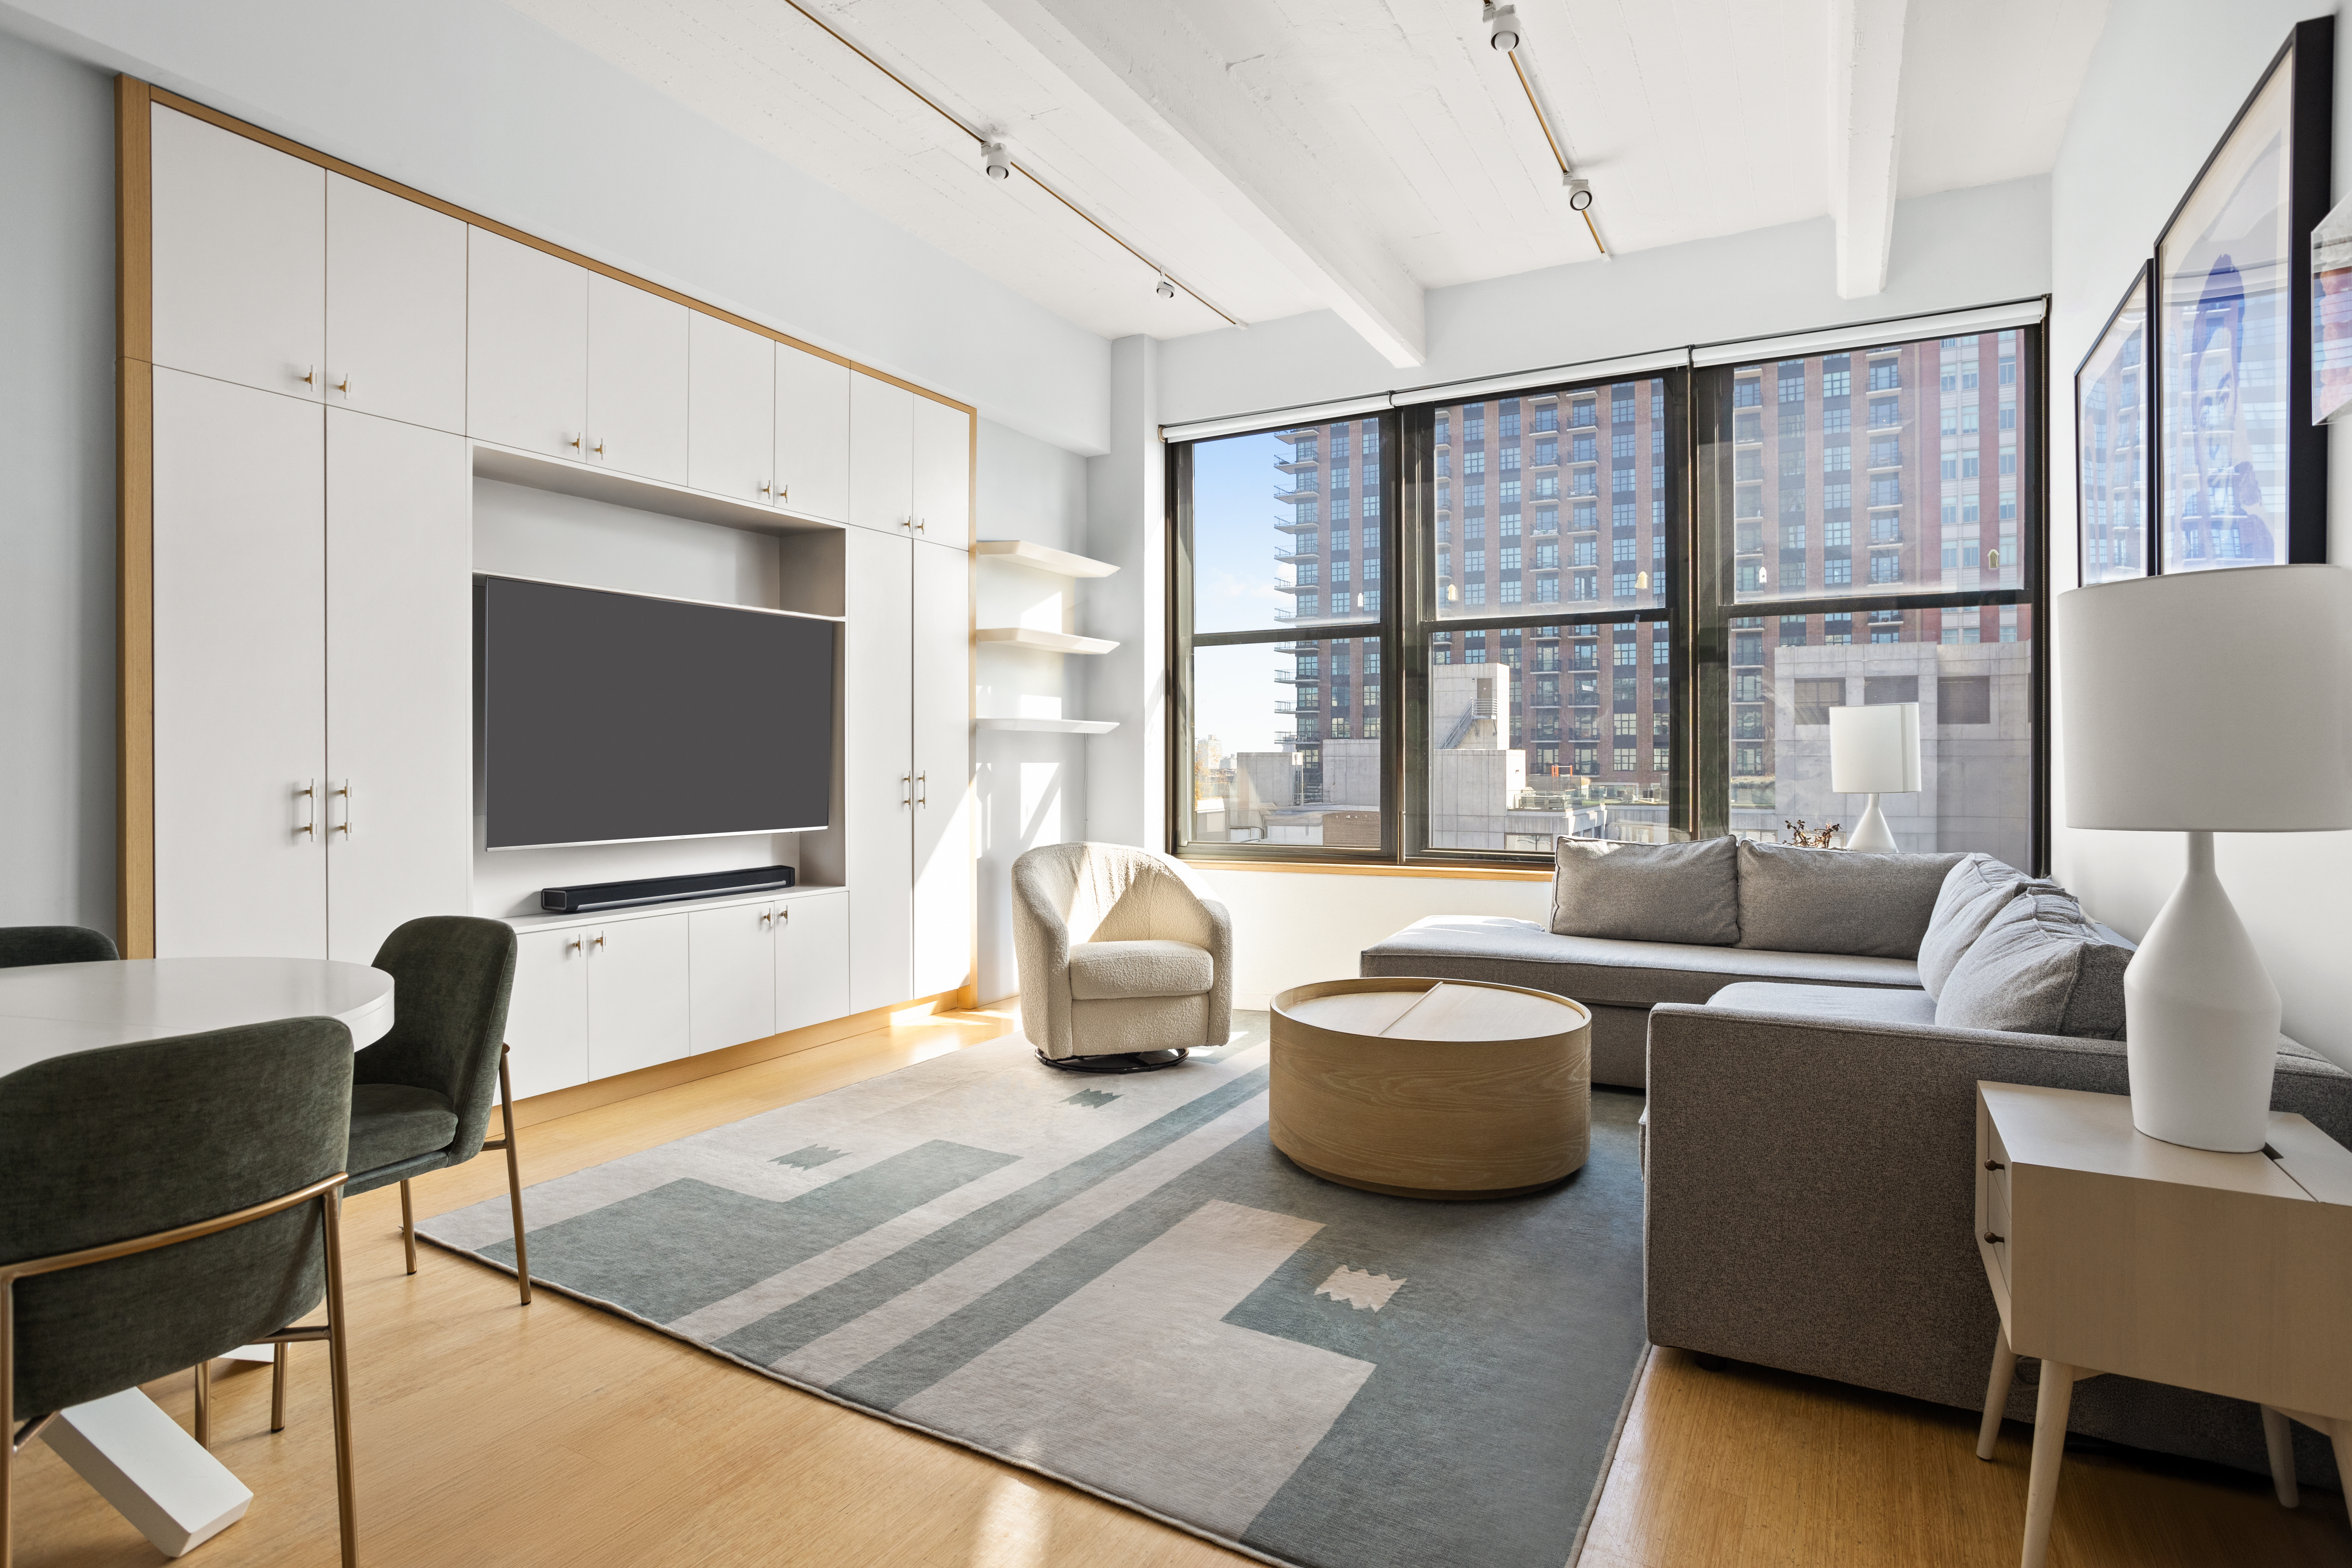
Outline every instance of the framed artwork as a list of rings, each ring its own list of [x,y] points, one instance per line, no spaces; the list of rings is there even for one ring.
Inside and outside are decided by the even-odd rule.
[[[2079,582],[2084,585],[2146,575],[2153,569],[2148,522],[2151,466],[2148,306],[2153,264],[2146,262],[2078,368],[2074,376]]]
[[[2265,72],[2162,232],[2156,253],[2153,335],[2158,374],[2155,489],[2159,521],[2154,567],[2165,573],[2325,560],[2326,433],[2314,426],[2310,239],[2327,209],[2331,176],[2333,18],[2299,23]]]
[[[2327,423],[2352,405],[2352,198],[2334,208],[2312,233],[2310,250],[2312,305],[2311,326],[2313,424]]]

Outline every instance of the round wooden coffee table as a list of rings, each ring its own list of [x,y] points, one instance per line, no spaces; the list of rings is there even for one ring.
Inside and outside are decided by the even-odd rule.
[[[1272,1000],[1270,1137],[1278,1150],[1312,1173],[1350,1186],[1395,1195],[1445,1199],[1496,1198],[1532,1192],[1559,1181],[1584,1164],[1589,1152],[1591,1015],[1580,1004],[1543,992],[1491,984],[1402,977],[1370,977],[1319,983],[1289,989]]]

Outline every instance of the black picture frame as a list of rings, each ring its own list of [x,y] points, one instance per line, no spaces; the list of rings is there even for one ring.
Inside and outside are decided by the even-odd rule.
[[[2334,22],[2324,16],[2296,24],[2158,233],[2149,282],[2155,405],[2149,488],[2154,572],[2326,561],[2327,433],[2312,424],[2310,235],[2328,211],[2332,180]],[[2274,341],[2282,362],[2259,368],[2282,384],[2284,401],[2240,395],[2247,345]],[[2260,196],[2265,182],[2278,199],[2259,212],[2268,229],[2220,230],[2221,223],[2242,221],[2249,207],[2237,195]],[[2282,454],[2272,469],[2257,468],[2254,457],[2272,450]]]
[[[2158,531],[2152,525],[2155,396],[2150,384],[2156,369],[2150,302],[2156,295],[2154,258],[2144,260],[2074,373],[2077,582],[2084,586],[2154,574]]]

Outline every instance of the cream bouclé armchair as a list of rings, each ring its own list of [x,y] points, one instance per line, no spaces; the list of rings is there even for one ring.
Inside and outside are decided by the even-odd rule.
[[[1118,1071],[1171,1065],[1188,1049],[1223,1045],[1229,1036],[1232,998],[1232,938],[1230,914],[1194,875],[1168,856],[1117,844],[1075,843],[1039,847],[1021,855],[1012,869],[1012,898],[1024,1031],[1049,1064]]]

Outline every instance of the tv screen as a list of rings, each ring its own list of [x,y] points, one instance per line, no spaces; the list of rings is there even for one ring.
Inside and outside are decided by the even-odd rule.
[[[835,623],[775,612],[506,578],[478,579],[476,611],[488,847],[492,849],[816,829],[828,826],[833,764]]]

